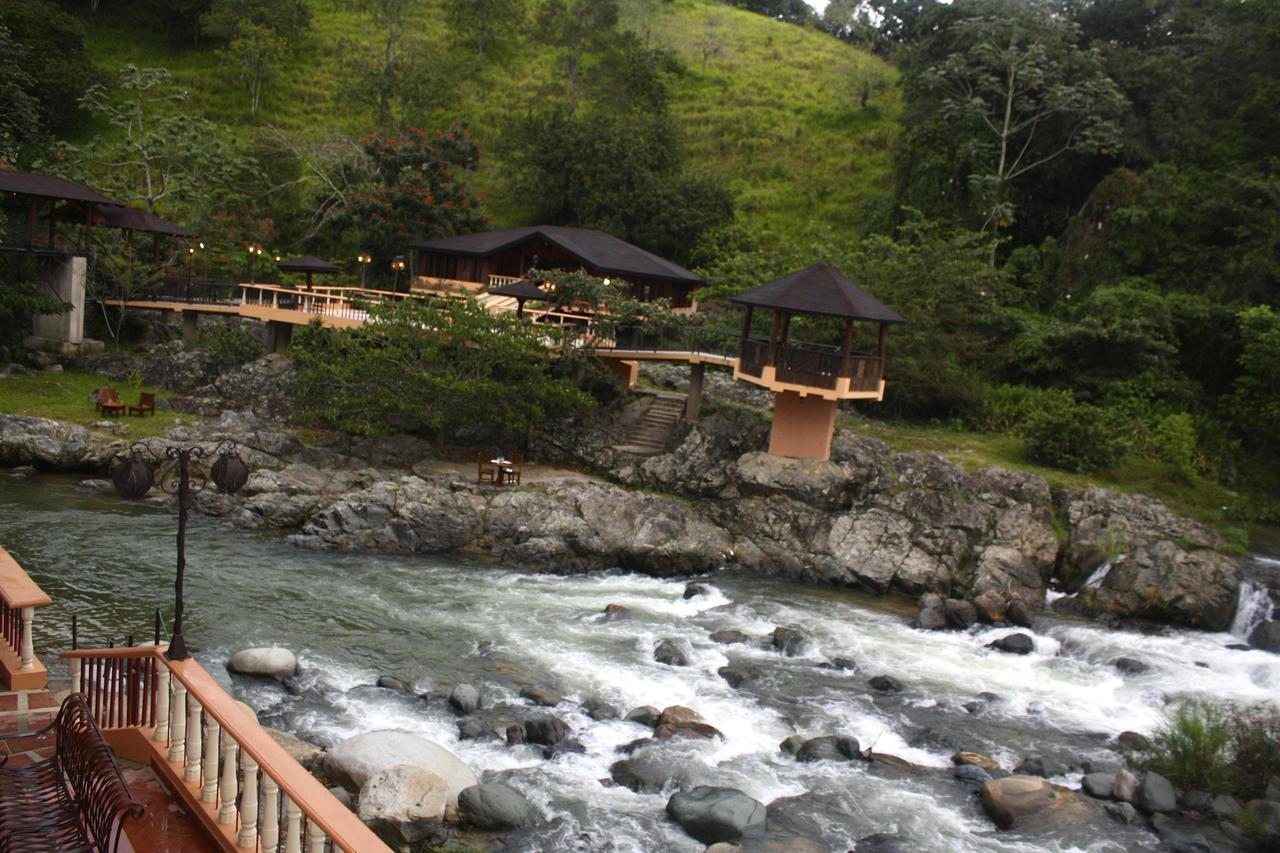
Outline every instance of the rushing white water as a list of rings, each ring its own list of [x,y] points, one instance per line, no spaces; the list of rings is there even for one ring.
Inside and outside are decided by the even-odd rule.
[[[1230,633],[1241,639],[1247,639],[1259,625],[1274,618],[1274,604],[1267,589],[1257,587],[1247,581],[1240,584],[1238,603]]]
[[[1082,589],[1099,588],[1114,566],[1125,559],[1124,555],[1120,555],[1113,561],[1105,561],[1093,571],[1082,587]]]
[[[696,851],[703,849],[663,815],[667,796],[605,785],[620,746],[649,734],[636,723],[591,720],[576,703],[594,697],[625,711],[641,705],[689,705],[725,734],[724,740],[687,741],[666,746],[665,760],[686,769],[694,783],[737,787],[763,802],[802,796],[798,810],[817,846],[844,852],[869,833],[894,832],[910,849],[932,851],[1155,850],[1154,835],[1102,819],[1065,835],[1033,836],[996,832],[972,795],[950,778],[950,755],[959,748],[986,753],[1011,770],[1024,755],[1041,754],[1064,762],[1115,761],[1110,738],[1125,730],[1152,733],[1172,705],[1185,698],[1280,703],[1280,656],[1231,648],[1236,636],[1167,629],[1147,636],[1044,614],[1031,632],[1036,650],[1022,657],[986,647],[1015,629],[979,627],[967,632],[917,632],[895,601],[740,575],[713,577],[709,594],[683,599],[684,582],[624,574],[541,576],[450,557],[389,557],[309,552],[195,519],[188,542],[188,638],[203,666],[258,711],[263,722],[327,746],[361,732],[390,728],[419,733],[453,750],[486,779],[501,779],[523,791],[547,816],[563,821],[528,841],[527,850]],[[0,484],[0,539],[56,600],[37,620],[39,650],[65,647],[70,612],[77,612],[89,642],[146,628],[151,604],[163,604],[172,572],[172,520],[168,515],[54,487]],[[586,750],[546,761],[535,747],[459,739],[456,720],[443,703],[368,686],[387,672],[407,679],[420,693],[472,682],[488,704],[518,703],[522,685],[556,688],[570,700],[554,709]],[[842,733],[923,768],[897,775],[861,762],[800,764],[779,750],[778,743],[795,732],[806,737]],[[305,668],[295,689],[228,676],[222,665],[232,651],[246,646],[279,644],[296,650]],[[795,626],[810,638],[799,657],[785,657],[769,647],[767,636],[777,625]],[[690,666],[674,668],[653,661],[654,645],[666,637],[686,648]],[[758,679],[735,691],[716,672],[728,663],[758,670]],[[890,673],[905,686],[899,695],[870,690],[869,677]],[[727,627],[744,631],[751,643],[720,646],[709,634]],[[1113,664],[1124,655],[1151,667],[1140,675],[1122,675]],[[631,618],[606,622],[601,611],[609,602],[626,606]],[[856,660],[854,672],[819,667],[835,656]]]

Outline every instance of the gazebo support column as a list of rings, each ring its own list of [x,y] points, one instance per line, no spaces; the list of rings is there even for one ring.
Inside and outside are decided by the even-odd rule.
[[[197,342],[199,330],[199,313],[193,310],[189,311],[185,310],[181,312],[183,328],[182,331],[182,340],[185,345],[192,346]]]
[[[267,321],[268,340],[271,351],[277,353],[285,353],[288,349],[291,342],[292,332],[292,324],[280,321]]]
[[[837,401],[814,396],[803,396],[791,390],[774,393],[773,421],[770,437],[769,454],[779,456],[829,460],[837,410]]]
[[[37,315],[33,320],[33,332],[36,337],[46,338],[65,344],[80,344],[83,340],[85,292],[86,286],[87,258],[81,256],[73,256],[60,259],[50,259],[42,272],[45,282],[55,298],[71,306],[69,310],[61,314]]]
[[[705,372],[705,364],[701,362],[690,364],[690,373],[686,405],[683,417],[686,421],[694,422],[698,420],[701,407]]]

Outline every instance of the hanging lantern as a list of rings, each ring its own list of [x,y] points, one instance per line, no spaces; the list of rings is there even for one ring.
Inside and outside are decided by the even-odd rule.
[[[139,451],[133,450],[126,461],[116,469],[112,477],[113,483],[116,490],[122,497],[129,499],[137,499],[143,497],[152,487],[154,480],[151,470],[142,459]]]
[[[233,494],[243,487],[247,481],[249,473],[245,464],[236,452],[228,451],[219,456],[212,465],[210,469],[210,475],[220,493]]]

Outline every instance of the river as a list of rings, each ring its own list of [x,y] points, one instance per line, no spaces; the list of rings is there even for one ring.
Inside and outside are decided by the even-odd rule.
[[[789,814],[824,846],[842,852],[868,833],[893,833],[919,850],[1156,850],[1156,837],[1140,828],[1094,824],[1051,838],[997,832],[968,792],[945,771],[956,748],[986,753],[1009,769],[1030,753],[1072,764],[1116,762],[1107,743],[1121,731],[1153,732],[1173,702],[1201,698],[1245,702],[1280,701],[1280,655],[1229,649],[1239,637],[1171,629],[1143,634],[1047,615],[1036,620],[1034,654],[1016,657],[985,648],[1011,629],[981,628],[965,634],[913,631],[910,602],[745,576],[714,576],[710,594],[683,599],[685,582],[621,573],[558,576],[531,574],[455,556],[395,557],[303,551],[274,535],[251,534],[195,517],[188,535],[187,639],[200,662],[269,724],[326,746],[361,732],[393,727],[421,734],[453,750],[480,774],[487,770],[518,788],[558,823],[525,845],[530,850],[699,851],[703,848],[663,817],[666,798],[603,785],[619,746],[648,734],[634,722],[592,720],[571,704],[557,708],[587,752],[546,761],[531,747],[458,740],[453,716],[441,704],[366,686],[387,673],[412,682],[421,693],[471,682],[489,702],[513,701],[526,683],[552,687],[574,700],[598,698],[617,707],[688,705],[725,734],[725,740],[685,741],[668,749],[699,783],[733,786],[764,802],[803,795]],[[171,614],[175,520],[168,510],[81,491],[68,479],[43,475],[28,483],[0,477],[0,541],[55,600],[37,617],[36,650],[58,675],[53,651],[69,646],[71,614],[78,615],[81,645],[148,639],[155,605]],[[797,732],[807,737],[839,733],[936,771],[900,773],[865,764],[799,763],[779,752],[778,742]],[[223,663],[239,647],[286,645],[302,660],[301,692],[227,676]],[[763,641],[778,625],[796,626],[812,639],[802,655],[787,659]],[[690,666],[676,669],[653,662],[653,646],[661,638],[675,638],[690,651]],[[716,672],[730,662],[755,667],[762,676],[745,689],[733,690]],[[707,634],[731,627],[757,638],[751,645],[717,646]],[[867,686],[869,676],[891,674],[906,687],[901,694],[879,694]],[[1141,675],[1122,675],[1112,663],[1124,655],[1152,667]],[[605,622],[600,613],[609,602],[627,606],[631,619]],[[857,671],[826,670],[817,665],[840,655],[857,661]],[[1256,571],[1280,570],[1280,551],[1255,556]],[[1077,785],[1080,771],[1072,768],[1056,781]]]

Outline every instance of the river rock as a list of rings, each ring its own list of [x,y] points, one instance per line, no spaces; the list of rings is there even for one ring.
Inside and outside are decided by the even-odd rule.
[[[263,730],[299,764],[307,769],[311,769],[325,754],[324,748],[301,739],[287,732],[264,726]]]
[[[805,738],[797,734],[786,737],[779,745],[779,749],[783,752],[795,756],[799,751],[805,742]]]
[[[902,684],[895,678],[886,674],[876,676],[869,679],[869,685],[874,689],[880,692],[891,693],[901,692],[903,689]]]
[[[1249,644],[1254,648],[1274,653],[1280,653],[1280,621],[1271,620],[1259,624],[1249,635]]]
[[[1064,763],[1052,758],[1041,756],[1024,756],[1014,770],[1014,774],[1033,776],[1044,778],[1063,776],[1071,770]]]
[[[1090,796],[1099,799],[1110,800],[1114,795],[1116,774],[1112,772],[1095,772],[1086,774],[1082,779],[1082,790]]]
[[[855,738],[841,735],[834,735],[815,738],[805,741],[800,747],[796,753],[797,760],[803,762],[830,761],[849,761],[861,757],[861,746]]]
[[[603,612],[605,621],[612,622],[626,620],[631,618],[631,613],[629,609],[622,605],[611,603],[606,606]]]
[[[522,689],[518,695],[536,705],[546,707],[553,707],[564,701],[563,696],[556,691],[546,688],[534,686],[530,686]]]
[[[380,771],[399,764],[410,764],[430,771],[444,778],[448,784],[448,803],[456,806],[458,794],[464,789],[476,784],[476,778],[472,772],[459,758],[440,746],[424,738],[403,732],[384,730],[358,735],[336,745],[326,753],[323,764],[326,775],[349,791],[359,791],[370,778]]]
[[[946,613],[938,596],[932,596],[938,599],[938,603],[932,606],[922,607],[918,612],[913,624],[917,629],[935,631],[948,629],[949,626]]]
[[[1006,621],[1006,612],[1009,605],[1008,599],[1003,595],[995,590],[989,589],[977,596],[972,602],[979,620],[987,624],[998,624]]]
[[[686,585],[683,594],[683,599],[687,600],[700,595],[708,595],[711,589],[706,584],[695,582],[691,582]]]
[[[961,764],[953,769],[952,776],[968,789],[974,792],[978,792],[984,784],[993,778],[991,773],[979,766],[972,764]]]
[[[733,842],[764,832],[767,812],[764,804],[735,789],[705,786],[700,786],[688,791],[681,791],[670,798],[666,807],[667,814],[681,826],[688,834],[704,844],[713,844],[719,842]]]
[[[524,726],[527,742],[548,746],[554,746],[564,740],[569,734],[569,725],[559,718],[551,715],[544,715],[526,720]]]
[[[1113,666],[1121,673],[1127,675],[1139,675],[1147,672],[1151,669],[1150,665],[1131,657],[1121,657],[1113,660]]]
[[[966,629],[977,622],[978,616],[976,608],[972,603],[957,599],[945,599],[943,607],[948,625],[958,629]]]
[[[731,687],[736,689],[760,677],[760,672],[750,667],[739,665],[731,665],[720,668],[717,672]]]
[[[469,684],[461,684],[456,686],[450,694],[448,700],[450,707],[456,712],[464,715],[473,713],[480,708],[481,702],[479,691],[473,686]]]
[[[1128,752],[1141,752],[1150,750],[1152,746],[1150,739],[1144,735],[1140,733],[1129,731],[1119,733],[1116,738],[1117,746],[1122,750]]]
[[[408,693],[413,693],[414,691],[411,684],[397,677],[388,675],[381,675],[376,682],[376,686],[381,688],[395,690]]]
[[[998,639],[988,644],[986,647],[1009,653],[1024,655],[1032,653],[1035,647],[1033,639],[1029,635],[1021,633],[1014,633]]]
[[[688,666],[687,656],[676,640],[664,639],[656,647],[653,655],[656,662],[672,666],[683,667]]]
[[[726,629],[711,633],[708,639],[720,644],[740,644],[750,642],[750,637],[746,634],[740,631],[732,629]]]
[[[1210,815],[1220,821],[1232,821],[1242,810],[1242,806],[1236,798],[1230,795],[1223,794],[1212,798],[1207,810]]]
[[[463,790],[458,797],[458,809],[460,818],[467,824],[478,829],[497,831],[532,827],[542,822],[543,818],[536,808],[519,791],[504,783],[489,783],[470,786]]]
[[[1172,785],[1165,777],[1152,771],[1145,771],[1139,778],[1139,784],[1133,804],[1141,811],[1147,814],[1174,811],[1177,807],[1177,798]]]
[[[876,833],[871,835],[858,839],[853,848],[853,853],[906,853],[910,848],[903,843],[898,837],[887,833]]]
[[[1133,806],[1128,802],[1111,802],[1105,804],[1105,810],[1109,817],[1118,822],[1127,825],[1132,825],[1141,821],[1141,817]]]
[[[775,628],[771,636],[772,646],[790,657],[800,655],[807,642],[807,637],[797,629],[793,628],[780,626]]]
[[[952,763],[957,766],[969,765],[976,766],[991,774],[1002,773],[999,764],[992,759],[982,754],[969,751],[960,751],[951,756]]]
[[[113,453],[99,445],[86,429],[81,427],[52,420],[18,415],[0,414],[0,466],[16,468],[22,466],[35,466],[39,468],[66,471],[81,470],[99,472],[104,470]]]
[[[999,779],[994,779],[984,784],[981,793],[981,800],[985,813],[1002,829],[1011,829],[1021,819],[1038,813],[1057,804],[1058,795],[1053,785],[1043,779],[1017,775]]]
[[[1121,770],[1115,774],[1113,789],[1113,795],[1116,800],[1135,805],[1138,795],[1140,780],[1136,774],[1127,770]]]
[[[360,790],[358,800],[358,817],[390,846],[399,850],[405,850],[428,837],[441,824],[448,798],[448,782],[437,774],[409,764],[402,764],[389,767],[373,775]]]
[[[620,718],[620,712],[616,707],[597,698],[588,698],[581,703],[582,710],[593,720],[598,721],[616,720]]]
[[[641,706],[628,712],[624,718],[626,721],[635,722],[650,728],[656,727],[662,714],[660,710],[653,706]]]
[[[690,783],[688,773],[675,762],[665,757],[649,755],[641,755],[616,762],[610,767],[610,775],[614,782],[638,793],[659,793],[671,787],[684,788]]]
[[[1031,609],[1025,602],[1019,599],[1015,599],[1010,602],[1006,612],[1006,623],[1020,627],[1031,628],[1033,620]]]
[[[706,723],[698,713],[686,707],[680,706],[670,706],[663,711],[657,721],[653,736],[658,740],[666,740],[676,737],[710,738],[715,737],[724,738],[723,734],[716,728]]]
[[[299,664],[295,655],[288,649],[277,647],[260,647],[240,650],[232,655],[225,667],[230,671],[239,674],[274,678],[281,681],[297,674],[299,670]]]

